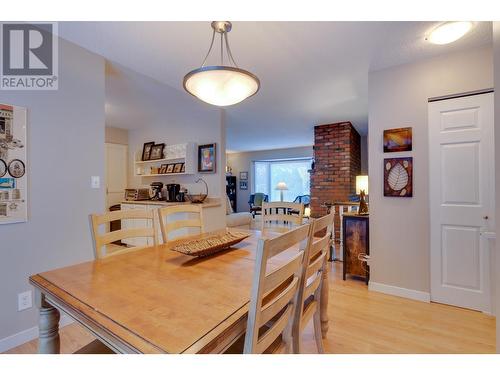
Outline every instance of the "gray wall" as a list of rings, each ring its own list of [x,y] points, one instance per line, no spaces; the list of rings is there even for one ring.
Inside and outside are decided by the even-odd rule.
[[[21,312],[17,312],[17,293],[31,289],[27,279],[32,274],[92,259],[93,255],[88,219],[89,213],[102,211],[104,207],[104,189],[90,189],[90,179],[92,175],[101,176],[101,182],[104,174],[104,59],[70,43],[60,40],[59,47],[59,91],[0,91],[0,102],[26,107],[28,123],[28,157],[27,170],[29,181],[28,223],[0,225],[0,247],[0,340],[13,334],[37,326],[37,311],[35,307]]]
[[[236,153],[229,153],[226,155],[227,159],[226,164],[232,168],[232,174],[237,177],[237,211],[241,212],[249,210],[248,201],[249,195],[253,193],[253,161],[292,158],[309,157],[313,157],[313,150],[311,145],[306,147],[290,148],[286,149],[264,150],[260,151]],[[239,190],[239,171],[248,171],[248,190]]]
[[[371,281],[383,284],[425,292],[430,292],[429,215],[428,166],[427,99],[431,97],[493,87],[493,75],[492,49],[488,47],[447,55],[410,64],[403,65],[369,74],[369,133],[368,137],[370,204],[370,245],[372,260],[372,269]],[[383,129],[413,126],[413,152],[402,154],[414,156],[414,198],[387,198],[383,196],[383,158],[390,155],[383,154],[382,143]],[[397,157],[400,153],[391,153],[390,157]]]
[[[496,305],[497,321],[496,328],[497,348],[497,353],[500,353],[500,323],[498,320],[500,309],[500,22],[494,22],[493,25],[494,49],[494,76],[495,98],[495,151],[496,191],[496,233],[497,235],[495,253],[496,267]]]

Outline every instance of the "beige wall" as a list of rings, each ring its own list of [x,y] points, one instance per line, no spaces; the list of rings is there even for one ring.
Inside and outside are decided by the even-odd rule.
[[[313,157],[313,149],[311,145],[306,147],[301,147],[284,149],[266,150],[249,152],[233,153],[229,153],[226,155],[227,159],[226,164],[232,168],[232,174],[237,177],[237,212],[249,211],[249,207],[248,203],[249,195],[253,193],[253,161],[292,158],[309,157]],[[246,171],[248,172],[248,190],[239,190],[239,172]]]
[[[128,130],[124,129],[106,126],[105,129],[105,142],[108,143],[120,144],[124,145],[128,145]]]
[[[372,260],[371,282],[429,293],[430,289],[429,222],[428,159],[427,98],[493,87],[493,74],[492,49],[488,46],[483,48],[452,54],[399,66],[369,74],[369,134],[368,139],[370,202],[370,245]],[[383,196],[383,157],[396,157],[401,155],[413,156],[414,168],[414,198],[387,198]],[[382,148],[382,139],[383,129],[413,126],[413,151],[409,153],[398,153],[384,154]]]
[[[23,331],[23,338],[36,334],[38,315],[36,307],[17,312],[17,293],[32,289],[28,282],[28,277],[33,274],[93,259],[93,253],[88,221],[88,214],[95,212],[102,212],[104,208],[104,188],[91,189],[91,175],[104,176],[104,59],[66,41],[59,40],[59,89],[55,91],[0,91],[0,102],[26,107],[28,122],[28,154],[27,171],[29,182],[28,223],[0,225],[1,250],[0,271],[0,353],[12,339],[5,338]]]
[[[497,236],[495,252],[496,274],[496,308],[497,322],[496,327],[497,349],[497,353],[500,353],[500,323],[497,318],[500,314],[500,22],[494,22],[493,25],[494,49],[494,86],[496,91],[495,94],[495,148],[496,152],[495,157],[496,185],[496,232]]]

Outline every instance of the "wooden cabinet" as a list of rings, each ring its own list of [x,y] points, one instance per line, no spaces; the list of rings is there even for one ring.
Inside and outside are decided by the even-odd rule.
[[[365,261],[359,260],[364,254],[369,255],[369,215],[358,215],[353,213],[343,214],[343,234],[343,280],[346,280],[346,275],[350,275],[363,278],[368,285],[369,279],[369,267]]]

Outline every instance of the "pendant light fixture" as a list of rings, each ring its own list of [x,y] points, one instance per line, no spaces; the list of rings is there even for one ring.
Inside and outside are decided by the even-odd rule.
[[[213,21],[211,25],[213,32],[209,50],[200,68],[191,71],[184,77],[183,86],[186,91],[194,96],[207,103],[218,106],[227,106],[236,104],[255,94],[259,90],[260,82],[258,78],[253,74],[243,69],[239,68],[235,62],[230,49],[227,35],[230,31],[232,27],[231,21]],[[210,66],[205,66],[206,61],[210,54],[214,44],[216,33],[220,34],[220,65]],[[224,44],[226,51],[228,65],[224,65]]]

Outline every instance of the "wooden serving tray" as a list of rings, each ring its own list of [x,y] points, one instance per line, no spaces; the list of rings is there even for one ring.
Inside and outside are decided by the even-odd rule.
[[[228,231],[225,233],[221,233],[210,235],[204,238],[188,240],[171,248],[171,250],[187,255],[197,257],[203,257],[208,256],[226,249],[242,241],[251,235],[249,232]]]

